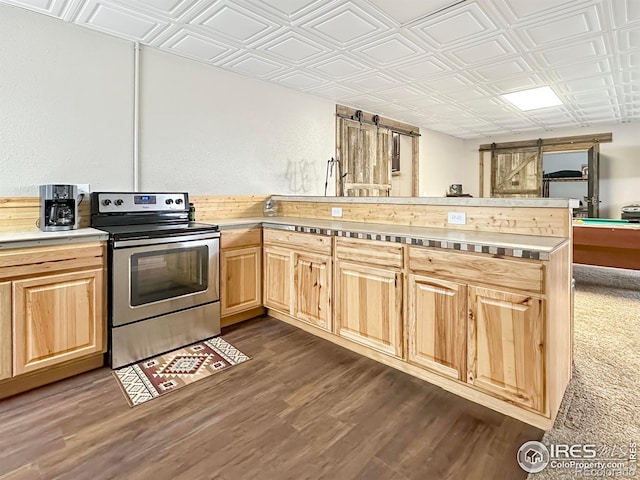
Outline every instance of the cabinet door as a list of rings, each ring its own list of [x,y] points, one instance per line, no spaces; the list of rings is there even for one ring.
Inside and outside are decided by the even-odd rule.
[[[543,413],[545,409],[544,365],[544,319],[543,300],[529,296],[469,286],[468,350],[468,382],[486,392]]]
[[[399,271],[338,261],[336,268],[336,333],[344,337],[392,355],[402,358],[402,277]]]
[[[103,269],[84,271],[37,277],[13,282],[13,334],[14,338],[13,369],[14,376],[54,365],[86,355],[103,351],[105,324],[105,318],[103,304]]]
[[[11,282],[0,282],[0,380],[11,377],[12,372],[11,363],[12,349],[11,326],[11,314],[12,310],[11,301]]]
[[[220,255],[221,273],[221,316],[229,315],[261,306],[262,300],[262,248],[257,246],[225,251],[221,251]]]
[[[292,253],[290,251],[269,246],[264,246],[264,283],[263,281],[264,302],[265,306],[281,311],[285,313],[292,314],[292,290],[293,286]]]
[[[408,279],[408,361],[417,365],[458,380],[465,381],[466,371],[466,316],[466,285],[417,275],[410,275]]]
[[[331,332],[331,259],[326,256],[303,254],[295,253],[294,289],[295,294],[294,309],[294,316],[299,319],[310,323]]]

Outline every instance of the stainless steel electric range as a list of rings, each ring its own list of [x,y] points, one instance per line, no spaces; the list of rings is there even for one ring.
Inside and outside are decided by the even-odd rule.
[[[188,193],[93,192],[91,196],[91,226],[109,232],[108,271],[109,360],[113,369],[216,335],[220,333],[219,272],[219,226],[188,221]]]

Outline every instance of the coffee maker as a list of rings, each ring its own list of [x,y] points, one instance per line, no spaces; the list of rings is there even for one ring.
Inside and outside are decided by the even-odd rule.
[[[78,195],[77,185],[51,184],[46,185],[40,185],[39,189],[40,197],[40,229],[44,231],[56,231],[78,229],[78,212],[77,207]]]

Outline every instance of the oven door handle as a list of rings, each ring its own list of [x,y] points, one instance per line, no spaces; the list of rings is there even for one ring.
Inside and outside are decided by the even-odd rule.
[[[114,241],[113,248],[120,248],[142,246],[152,245],[167,244],[178,242],[193,241],[220,238],[220,232],[213,232],[211,233],[193,234],[189,235],[169,236],[154,238],[137,239]]]

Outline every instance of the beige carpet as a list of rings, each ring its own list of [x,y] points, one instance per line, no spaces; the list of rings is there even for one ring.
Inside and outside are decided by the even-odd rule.
[[[562,443],[627,444],[640,441],[640,272],[626,270],[574,265],[574,276],[576,282],[575,305],[575,352],[574,373],[553,429],[547,432],[542,441],[545,445]],[[574,472],[566,470],[555,470],[548,468],[537,474],[530,474],[528,478],[537,480],[577,478]]]

